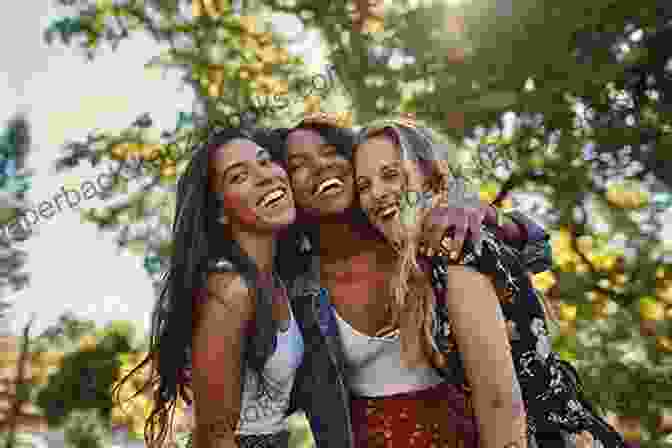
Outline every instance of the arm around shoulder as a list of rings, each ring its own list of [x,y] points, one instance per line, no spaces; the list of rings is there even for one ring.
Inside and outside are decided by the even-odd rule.
[[[241,377],[242,355],[245,343],[246,330],[254,315],[254,304],[251,299],[250,292],[239,275],[235,273],[211,273],[208,278],[207,293],[207,300],[197,304],[192,339],[192,360],[193,372],[192,377],[195,402],[195,419],[194,448],[236,448],[235,433],[240,415],[242,382]]]

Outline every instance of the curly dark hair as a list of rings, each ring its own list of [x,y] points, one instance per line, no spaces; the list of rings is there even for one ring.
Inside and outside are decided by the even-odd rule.
[[[194,301],[203,299],[208,273],[212,263],[223,258],[230,262],[233,270],[240,274],[247,287],[256,294],[255,331],[245,343],[242,370],[249,369],[258,379],[259,393],[267,393],[270,386],[262,375],[262,369],[275,349],[277,324],[272,317],[272,292],[267,288],[260,287],[258,268],[252,259],[235,240],[226,237],[226,229],[219,221],[223,204],[213,193],[210,183],[209,163],[212,152],[232,140],[238,138],[248,139],[267,149],[273,154],[277,154],[282,143],[278,136],[266,130],[248,130],[236,128],[224,128],[218,130],[201,145],[195,148],[189,165],[177,184],[176,213],[172,229],[173,251],[169,269],[162,280],[163,286],[153,312],[149,350],[142,362],[116,384],[113,392],[118,402],[122,386],[145,365],[150,364],[150,377],[142,388],[130,400],[149,389],[153,390],[154,406],[145,424],[144,437],[148,447],[160,446],[165,440],[172,423],[177,401],[181,399],[188,404],[192,403],[191,377],[190,379],[192,328],[195,322]]]

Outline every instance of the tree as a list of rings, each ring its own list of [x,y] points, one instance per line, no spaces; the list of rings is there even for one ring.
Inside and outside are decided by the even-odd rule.
[[[106,435],[105,429],[98,418],[94,410],[87,412],[77,411],[73,413],[65,428],[65,437],[67,445],[71,448],[102,448],[104,445],[104,439]]]
[[[22,271],[28,253],[14,246],[13,241],[23,241],[30,236],[30,228],[25,226],[18,226],[11,230],[6,227],[29,208],[26,198],[26,194],[30,188],[31,171],[25,168],[26,158],[31,148],[30,126],[26,117],[18,113],[8,123],[5,129],[0,134],[0,225],[2,229],[2,234],[0,240],[0,286],[3,290],[0,294],[0,319],[4,319],[4,316],[10,304],[3,298],[7,295],[20,290],[28,285],[29,275]]]
[[[180,114],[175,130],[158,143],[141,138],[152,122],[146,115],[120,136],[93,135],[85,142],[68,143],[58,166],[67,168],[86,158],[94,164],[113,157],[120,172],[136,174],[151,186],[86,217],[103,229],[117,230],[121,245],[146,256],[146,270],[157,277],[171,252],[168,229],[174,206],[173,185],[188,156],[187,140],[198,141],[206,124],[228,119],[223,102],[236,112],[252,110],[261,124],[283,124],[268,108],[250,108],[255,90],[263,88],[265,53],[260,35],[249,24],[266,12],[288,13],[322,35],[338,86],[360,122],[394,111],[411,112],[457,141],[466,170],[480,183],[483,196],[529,207],[554,234],[554,271],[535,280],[553,302],[559,319],[555,348],[578,367],[590,398],[617,417],[615,423],[628,439],[648,447],[661,446],[671,429],[666,414],[672,407],[669,389],[672,358],[672,265],[669,246],[661,238],[661,216],[672,204],[672,125],[670,112],[672,7],[649,0],[636,4],[602,0],[564,4],[562,8],[548,1],[478,2],[449,7],[446,2],[391,1],[382,8],[378,2],[284,2],[280,0],[247,1],[240,16],[225,2],[193,2],[195,19],[185,13],[191,1],[148,1],[119,5],[81,3],[76,16],[55,23],[50,30],[68,38],[84,37],[91,57],[104,41],[116,44],[139,30],[171,44],[172,66],[185,72],[185,83],[193,88],[199,100],[192,114]],[[280,71],[279,77],[290,98],[297,84],[291,74]],[[110,198],[125,190],[127,175],[123,174]],[[319,99],[308,98],[306,108],[319,107]],[[301,63],[290,57],[284,69]],[[162,178],[167,188],[152,190]],[[230,57],[224,64],[219,57],[226,52]],[[172,47],[179,38],[185,47]],[[278,36],[264,37],[276,43]]]
[[[44,412],[50,427],[73,423],[69,418],[71,414],[78,412],[96,412],[100,421],[109,429],[114,404],[111,392],[112,386],[119,378],[121,367],[120,355],[133,352],[133,324],[122,322],[113,322],[101,330],[96,330],[92,321],[81,321],[71,314],[66,314],[59,319],[59,323],[49,328],[41,335],[42,341],[41,351],[36,356],[55,350],[63,352],[59,369],[48,376],[46,383],[37,393],[36,403]]]
[[[26,381],[25,376],[26,365],[30,352],[30,330],[34,321],[34,315],[24,328],[20,353],[17,362],[16,394],[10,408],[9,417],[9,424],[8,435],[6,443],[6,448],[13,448],[16,444],[16,434],[18,419],[23,404],[29,401],[30,392],[29,385]]]

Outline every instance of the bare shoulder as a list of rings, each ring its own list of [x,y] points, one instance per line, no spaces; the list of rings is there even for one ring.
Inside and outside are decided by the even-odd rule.
[[[251,292],[245,283],[241,275],[235,272],[215,272],[208,274],[207,283],[207,302],[204,304],[206,309],[219,308],[224,307],[232,311],[236,311],[242,314],[248,314],[253,312],[253,302],[251,299]]]
[[[472,266],[461,264],[452,264],[445,267],[447,276],[458,277],[465,279],[472,279],[475,281],[482,279],[487,279],[487,276]]]

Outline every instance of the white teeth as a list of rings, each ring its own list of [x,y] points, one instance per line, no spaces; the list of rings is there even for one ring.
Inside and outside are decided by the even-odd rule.
[[[391,206],[386,208],[379,213],[379,216],[383,218],[386,218],[392,215],[397,211],[397,207],[395,206]]]
[[[344,183],[338,179],[334,178],[333,178],[326,180],[319,185],[317,190],[317,194],[320,194],[329,187],[334,185],[339,187],[344,185]]]
[[[284,196],[285,192],[281,189],[276,189],[269,193],[264,197],[263,204],[264,206],[268,206],[271,202]]]

